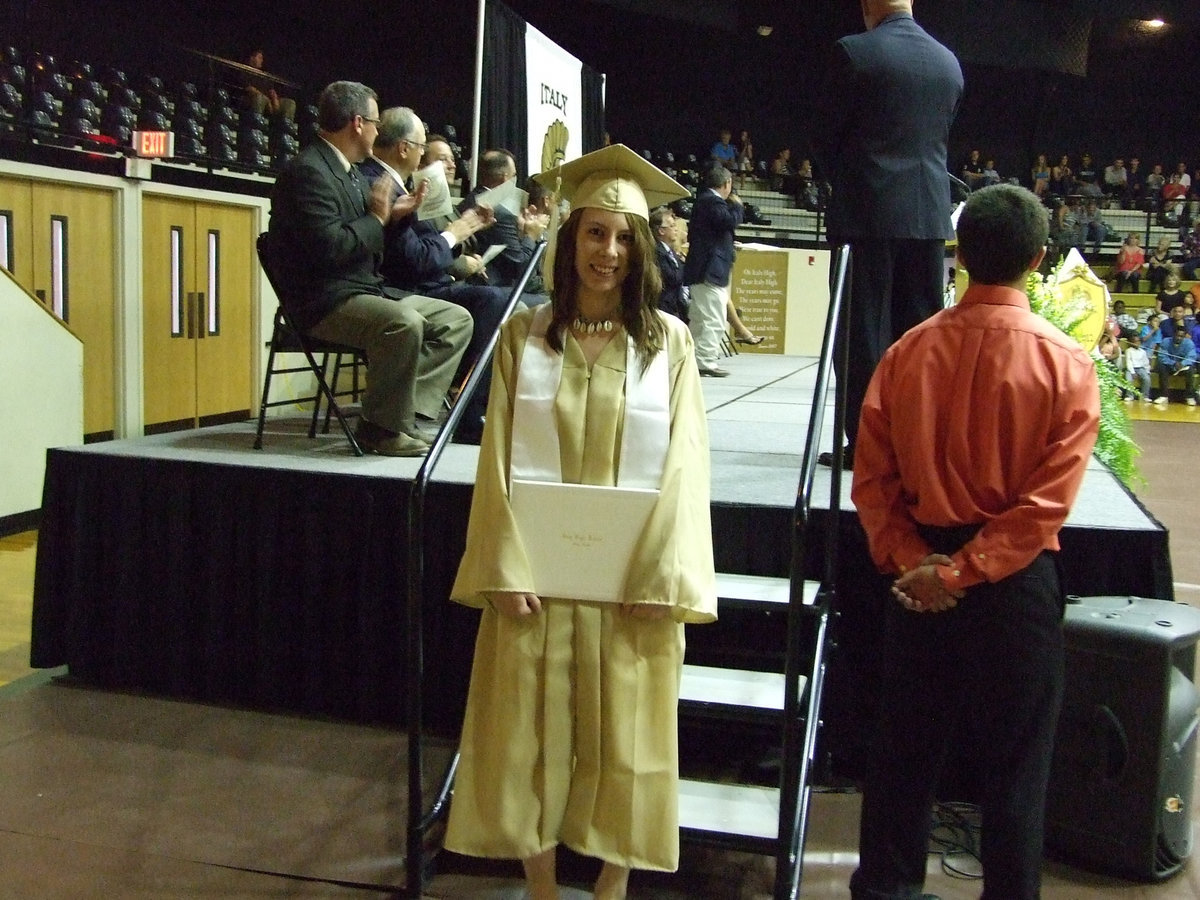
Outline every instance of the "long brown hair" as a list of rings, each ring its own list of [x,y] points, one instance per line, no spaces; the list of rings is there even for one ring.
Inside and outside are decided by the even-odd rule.
[[[634,238],[629,255],[629,271],[621,286],[621,312],[622,324],[633,339],[644,370],[656,354],[664,349],[666,344],[666,329],[658,313],[657,304],[662,291],[662,283],[655,253],[655,243],[647,221],[632,213],[625,213],[626,222]],[[547,334],[547,344],[560,354],[563,349],[563,334],[578,313],[577,297],[580,281],[575,267],[577,235],[581,225],[583,208],[574,209],[558,231],[556,255],[554,260],[551,325]]]

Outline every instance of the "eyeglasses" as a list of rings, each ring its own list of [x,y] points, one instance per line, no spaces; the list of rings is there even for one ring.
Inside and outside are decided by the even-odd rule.
[[[381,120],[377,117],[360,116],[363,122],[367,122],[372,123],[378,125]]]
[[[423,155],[427,145],[425,142],[419,142],[409,139],[405,139],[405,142],[411,145],[419,148]]]

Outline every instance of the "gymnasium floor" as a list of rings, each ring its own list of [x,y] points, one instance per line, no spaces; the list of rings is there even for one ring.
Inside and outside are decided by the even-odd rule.
[[[0,541],[0,733],[0,898],[95,900],[118,898],[369,898],[390,896],[382,885],[364,883],[345,870],[331,878],[327,861],[348,844],[362,849],[363,858],[400,860],[403,805],[395,787],[403,782],[403,745],[392,731],[90,690],[58,684],[27,667],[36,534],[26,532]],[[1200,606],[1200,528],[1191,476],[1199,433],[1200,410],[1178,404],[1162,409],[1134,404],[1135,438],[1143,448],[1141,500],[1170,531],[1177,598]],[[630,897],[668,900],[769,898],[770,864],[759,857],[686,848],[680,873],[672,877],[634,874]],[[846,898],[846,881],[856,861],[857,795],[832,792],[815,797],[802,897]],[[1194,861],[1184,872],[1163,884],[1136,884],[1049,862],[1045,866],[1045,900],[1116,898],[1187,900],[1200,896],[1200,865]],[[523,894],[512,866],[440,874],[429,887],[430,898],[518,899]],[[926,889],[948,900],[978,897],[980,882],[947,875],[933,856]],[[1193,824],[1200,815],[1200,789],[1193,796]],[[589,896],[577,888],[567,888],[566,898]],[[569,870],[566,875],[581,882],[586,874]]]

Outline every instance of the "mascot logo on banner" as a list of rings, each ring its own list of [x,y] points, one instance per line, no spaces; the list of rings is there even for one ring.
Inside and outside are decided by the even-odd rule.
[[[545,172],[565,162],[569,135],[569,131],[563,120],[555,119],[547,130],[543,142],[540,171]]]

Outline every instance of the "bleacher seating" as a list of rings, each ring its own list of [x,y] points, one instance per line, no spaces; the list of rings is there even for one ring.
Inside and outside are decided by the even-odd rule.
[[[91,64],[77,60],[61,67],[53,54],[38,52],[23,54],[15,46],[0,46],[0,139],[71,147],[92,152],[99,150],[118,155],[131,153],[134,130],[166,130],[175,134],[175,162],[267,174],[286,164],[317,131],[315,106],[302,107],[301,121],[242,112],[227,88],[218,86],[203,92],[191,80],[172,85],[154,73],[127,74],[123,68],[107,67],[99,75]]]

